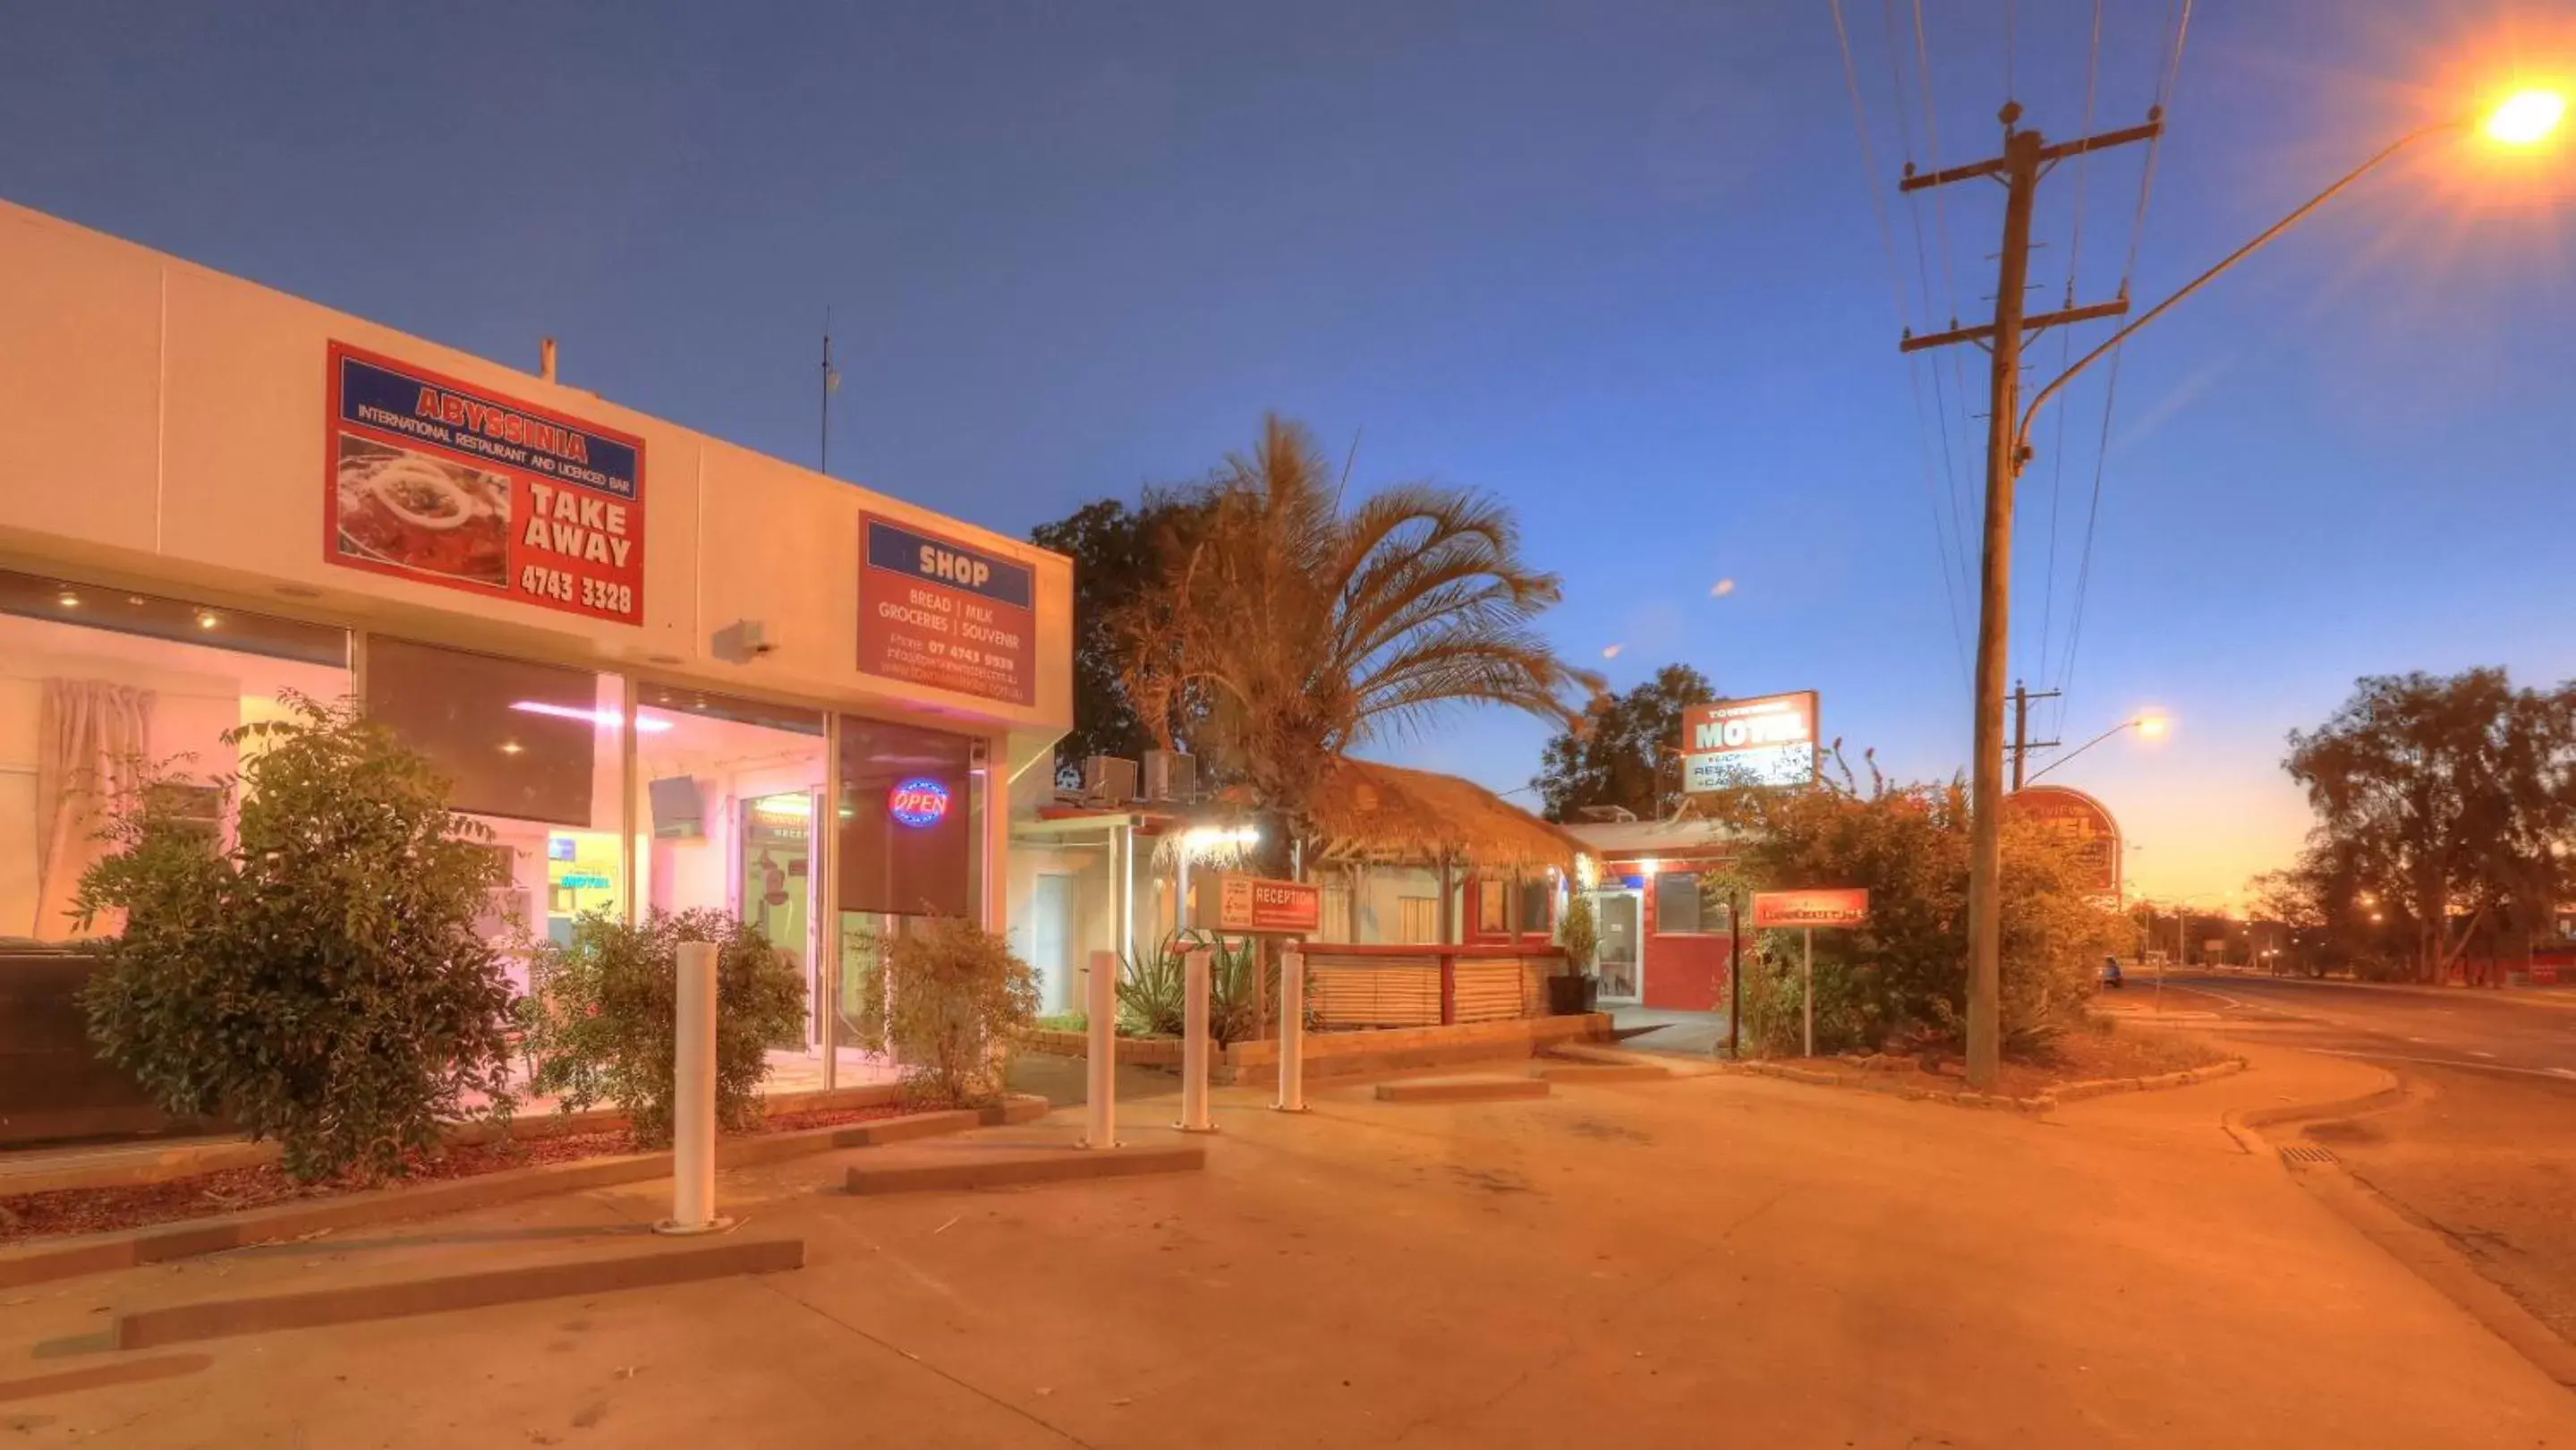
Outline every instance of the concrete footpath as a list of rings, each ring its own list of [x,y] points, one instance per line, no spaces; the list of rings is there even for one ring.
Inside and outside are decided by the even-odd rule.
[[[2253,1046],[2254,1071],[2198,1087],[2089,1101],[2037,1119],[1738,1076],[1559,1087],[1547,1100],[1411,1105],[1335,1088],[1298,1118],[1261,1111],[1256,1094],[1223,1092],[1205,1173],[1023,1190],[857,1199],[832,1190],[854,1153],[725,1174],[726,1204],[756,1231],[803,1236],[807,1267],[791,1273],[217,1342],[190,1358],[110,1354],[94,1344],[103,1311],[247,1288],[356,1282],[387,1265],[515,1254],[632,1226],[663,1210],[658,1186],[614,1189],[339,1244],[326,1240],[72,1282],[0,1307],[0,1425],[25,1444],[430,1446],[864,1443],[912,1446],[1335,1445],[2465,1447],[2576,1447],[2576,1400],[2224,1129],[2221,1115],[2372,1091],[2375,1069]],[[1130,1103],[1121,1131],[1131,1141],[1169,1140],[1169,1101]],[[10,1384],[83,1369],[124,1381],[24,1395]],[[1066,1114],[1004,1137],[1073,1131]]]

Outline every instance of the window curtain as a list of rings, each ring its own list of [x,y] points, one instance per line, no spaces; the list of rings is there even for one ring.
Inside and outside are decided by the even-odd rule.
[[[45,679],[40,704],[36,798],[38,906],[30,935],[40,940],[63,940],[79,935],[69,912],[82,874],[107,848],[98,838],[118,795],[136,784],[145,761],[154,696],[150,691],[99,680]],[[115,924],[93,923],[90,936],[112,931]]]

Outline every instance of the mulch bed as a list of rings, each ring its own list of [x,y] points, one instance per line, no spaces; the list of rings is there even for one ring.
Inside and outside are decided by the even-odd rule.
[[[2005,1060],[2000,1066],[1995,1094],[2013,1098],[2033,1097],[2069,1083],[2154,1076],[2226,1061],[2231,1054],[2195,1035],[2126,1030],[2112,1023],[2101,1029],[2079,1029],[2060,1036],[2043,1057]],[[1885,1084],[1892,1081],[1952,1094],[1964,1088],[1964,1062],[1946,1053],[1938,1059],[1938,1071],[1927,1072],[1916,1058],[1899,1064],[1883,1057],[1874,1068],[1852,1058],[1789,1059],[1798,1065]]]
[[[643,1152],[626,1129],[599,1132],[514,1138],[484,1144],[451,1146],[436,1156],[413,1155],[402,1177],[382,1184],[342,1180],[315,1184],[297,1183],[276,1163],[220,1170],[156,1183],[103,1188],[73,1188],[0,1196],[0,1244],[42,1237],[116,1231],[228,1213],[295,1200],[471,1177],[501,1171]],[[743,1137],[830,1127],[922,1111],[918,1105],[883,1104],[769,1114],[754,1133],[724,1135]]]

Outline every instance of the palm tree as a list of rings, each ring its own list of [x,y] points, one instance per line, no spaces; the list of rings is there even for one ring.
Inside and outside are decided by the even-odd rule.
[[[1286,815],[1293,830],[1331,762],[1367,741],[1419,731],[1446,706],[1501,703],[1570,726],[1581,718],[1571,699],[1601,689],[1600,677],[1565,665],[1535,630],[1532,622],[1560,599],[1559,580],[1520,559],[1516,527],[1503,505],[1476,493],[1421,483],[1390,486],[1343,512],[1341,482],[1305,428],[1272,415],[1253,453],[1231,455],[1207,486],[1208,527],[1164,562],[1166,574],[1116,621],[1128,695],[1168,749],[1180,702],[1204,706],[1206,723],[1192,744],[1248,787],[1256,806]]]

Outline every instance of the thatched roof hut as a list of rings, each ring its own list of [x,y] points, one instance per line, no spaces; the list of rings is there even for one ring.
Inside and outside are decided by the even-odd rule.
[[[1468,781],[1453,776],[1345,758],[1329,769],[1312,797],[1306,820],[1323,862],[1428,866],[1446,860],[1473,871],[1538,871],[1554,866],[1571,877],[1578,857],[1591,849],[1574,835]]]

